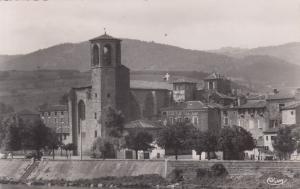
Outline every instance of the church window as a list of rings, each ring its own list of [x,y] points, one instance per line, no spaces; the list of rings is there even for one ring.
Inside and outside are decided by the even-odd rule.
[[[95,98],[97,98],[97,93],[95,93]]]
[[[97,119],[97,113],[95,111],[94,116],[94,118]]]
[[[97,136],[97,130],[95,130],[94,135],[96,139]]]
[[[80,102],[78,104],[78,109],[79,119],[81,120],[85,120],[85,105],[83,101],[81,99]]]
[[[110,65],[111,63],[111,46],[109,44],[105,44],[107,45],[104,45],[103,50],[103,61],[105,65]]]
[[[291,115],[294,115],[294,111],[291,111]]]
[[[94,45],[93,48],[93,66],[95,66],[99,64],[99,47],[96,45]]]

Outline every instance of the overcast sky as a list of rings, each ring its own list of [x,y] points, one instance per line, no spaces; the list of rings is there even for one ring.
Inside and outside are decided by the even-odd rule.
[[[1,24],[0,35],[0,54],[10,54],[27,53],[39,49],[66,42],[81,42],[102,34],[104,26],[110,35],[122,38],[129,38],[168,44],[190,49],[206,50],[229,46],[248,48],[280,44],[295,41],[300,41],[300,0],[50,0],[46,1],[42,0],[16,0],[8,1],[0,0],[0,20]]]

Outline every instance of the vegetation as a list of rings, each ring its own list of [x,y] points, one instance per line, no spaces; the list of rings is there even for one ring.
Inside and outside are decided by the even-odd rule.
[[[218,147],[222,152],[223,150],[223,155],[224,159],[229,160],[240,160],[244,159],[244,154],[242,153],[246,150],[250,150],[254,149],[255,145],[255,142],[250,132],[246,131],[244,128],[236,126],[232,126],[230,127],[226,127],[222,128],[220,134],[218,138]]]
[[[92,146],[92,157],[95,158],[104,158],[102,159],[111,158],[115,158],[116,156],[116,154],[114,146],[114,142],[115,140],[107,138],[101,137],[97,137]]]
[[[191,124],[187,123],[177,123],[174,125],[168,125],[162,129],[159,133],[157,140],[157,145],[167,150],[171,150],[174,151],[175,157],[177,161],[178,158],[178,153],[180,150],[191,149],[191,147],[189,144],[189,140],[188,140],[192,135],[193,130],[195,129]]]
[[[110,107],[108,107],[106,117],[106,123],[105,121],[106,127],[106,135],[112,137],[119,138],[123,136],[124,126],[124,117],[121,111],[117,111]]]
[[[60,144],[57,133],[50,128],[45,126],[41,121],[29,122],[25,122],[21,119],[20,119],[13,115],[9,117],[2,121],[0,126],[3,133],[0,134],[5,138],[2,141],[2,146],[6,151],[27,150],[35,150],[36,154],[40,154],[41,149],[53,149],[51,150],[57,149]]]
[[[278,154],[280,159],[282,160],[282,159],[286,160],[290,158],[290,154],[294,152],[296,150],[296,146],[297,142],[294,136],[290,127],[283,127],[278,130],[277,135],[274,141],[273,146],[276,151]]]
[[[138,132],[133,131],[128,133],[130,134],[126,136],[125,139],[125,147],[129,148],[130,149],[135,150],[136,158],[137,160],[138,158],[138,151],[141,150],[145,151],[153,148],[154,147],[150,144],[153,142],[153,138],[152,135],[146,132],[142,131]]]

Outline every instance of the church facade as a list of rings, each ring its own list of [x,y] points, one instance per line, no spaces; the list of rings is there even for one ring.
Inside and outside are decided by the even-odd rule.
[[[160,107],[167,106],[171,103],[172,95],[168,89],[133,86],[130,85],[130,72],[128,68],[121,64],[121,40],[105,34],[96,38],[90,40],[90,46],[91,60],[90,64],[91,70],[91,85],[71,89],[69,95],[69,100],[68,105],[71,130],[72,140],[77,147],[75,151],[75,155],[84,154],[89,154],[94,141],[98,137],[106,136],[105,129],[106,111],[111,108],[117,111],[121,111],[125,118],[125,122],[141,119],[156,119],[160,114]]]

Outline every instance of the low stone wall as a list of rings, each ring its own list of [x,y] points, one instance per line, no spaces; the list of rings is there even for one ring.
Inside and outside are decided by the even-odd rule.
[[[27,160],[19,160],[16,159],[12,160],[1,160],[0,163],[0,178],[5,178],[9,179],[20,180],[21,178],[25,173],[31,162]]]
[[[171,176],[170,175],[175,168],[183,170],[183,173],[186,177],[191,178],[195,177],[197,169],[202,168],[209,168],[213,165],[217,163],[223,164],[226,168],[230,175],[256,175],[260,176],[266,173],[275,172],[280,172],[286,175],[291,175],[296,173],[300,173],[300,161],[217,161],[213,160],[207,161],[197,161],[179,160],[175,161],[171,160],[169,162],[168,160],[167,176]]]
[[[0,178],[6,177],[7,178],[13,178],[14,180],[27,179],[40,180],[38,179],[49,180],[58,180],[63,179],[67,180],[90,179],[110,176],[114,177],[131,176],[135,176],[149,174],[157,174],[163,177],[168,177],[172,175],[172,171],[177,168],[183,170],[183,174],[188,178],[194,178],[196,175],[197,168],[209,168],[216,163],[220,163],[224,165],[228,171],[230,175],[254,175],[258,176],[263,175],[266,173],[275,172],[280,172],[286,175],[293,175],[300,172],[300,161],[218,161],[210,160],[212,161],[178,160],[168,160],[167,162],[163,160],[82,160],[84,161],[74,160],[70,161],[64,160],[46,160],[39,163],[32,170],[28,168],[31,162],[26,160],[0,160]]]
[[[39,166],[35,169],[27,179],[32,179],[39,180],[37,179],[50,180],[56,180],[63,179],[73,181],[71,180],[86,179],[90,179],[110,176],[114,177],[131,176],[135,176],[149,174],[154,174],[163,175],[165,170],[164,169],[164,161],[156,161],[138,160],[140,161],[132,160],[89,160],[77,161],[60,161],[46,161],[40,162]]]

